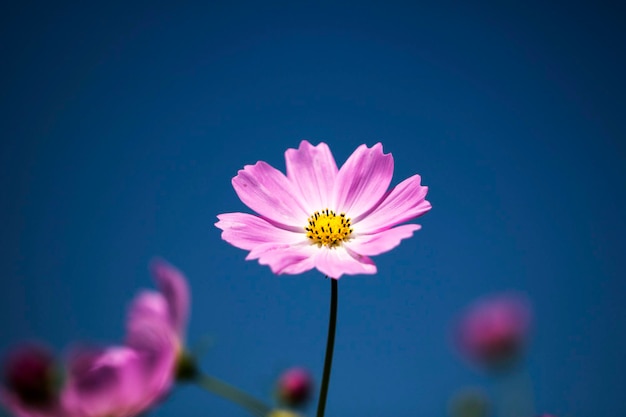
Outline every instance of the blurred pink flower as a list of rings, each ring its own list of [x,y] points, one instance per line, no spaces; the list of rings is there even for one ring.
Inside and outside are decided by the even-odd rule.
[[[126,326],[126,340],[124,346],[116,346],[99,349],[77,349],[70,355],[67,380],[62,396],[64,407],[70,417],[133,417],[157,405],[169,391],[175,379],[176,363],[182,347],[189,306],[189,295],[186,281],[180,272],[159,258],[151,263],[151,270],[160,292],[145,290],[135,297],[130,306]]]
[[[509,364],[517,359],[522,351],[527,340],[531,319],[531,310],[528,300],[520,294],[506,293],[482,298],[476,301],[467,308],[458,322],[456,338],[459,350],[471,360],[481,365],[494,366],[501,366]]]
[[[244,167],[232,181],[235,191],[244,204],[256,212],[259,216],[245,213],[227,213],[218,215],[216,226],[222,230],[222,239],[237,247],[248,251],[247,260],[257,259],[261,265],[268,265],[275,274],[298,274],[315,268],[327,276],[337,279],[344,274],[374,274],[378,270],[370,257],[389,251],[421,227],[416,224],[400,224],[419,217],[431,209],[431,204],[425,200],[427,187],[420,185],[420,175],[411,176],[389,191],[394,165],[392,154],[383,154],[382,144],[378,143],[371,148],[364,145],[359,146],[339,170],[327,144],[321,143],[315,147],[303,139],[298,149],[289,149],[285,152],[286,175],[262,161]]]
[[[2,403],[18,417],[133,417],[148,410],[160,402],[169,391],[175,380],[178,360],[183,354],[183,346],[189,313],[190,297],[187,283],[182,273],[162,259],[156,259],[151,263],[150,268],[159,291],[144,290],[135,297],[130,306],[126,324],[126,339],[124,345],[98,348],[75,348],[70,354],[66,365],[64,383],[61,391],[52,393],[48,369],[52,363],[50,355],[40,350],[23,350],[17,352],[22,355],[9,361],[8,378],[9,386],[1,394]]]
[[[6,358],[4,373],[5,386],[0,389],[0,403],[17,417],[59,417],[63,416],[58,399],[58,380],[56,359],[48,348],[40,344],[29,343],[16,347]]]
[[[276,394],[279,402],[284,405],[296,407],[305,405],[311,397],[313,389],[313,380],[309,371],[301,367],[292,367],[283,372],[278,379],[276,387]]]

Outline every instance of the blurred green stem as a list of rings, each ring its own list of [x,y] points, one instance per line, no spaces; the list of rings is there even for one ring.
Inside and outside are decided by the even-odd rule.
[[[260,417],[267,417],[272,408],[243,391],[217,378],[203,374],[199,374],[195,379],[195,381],[199,386],[208,391],[231,401],[246,409],[255,416]]]
[[[317,417],[322,417],[324,416],[327,394],[331,371],[333,354],[336,325],[337,308],[338,288],[338,280],[331,278],[331,299],[329,323],[326,349],[324,366],[317,411]]]
[[[495,380],[495,385],[497,397],[498,417],[523,417],[536,415],[535,411],[532,380],[525,365],[520,365],[520,368],[498,376]]]

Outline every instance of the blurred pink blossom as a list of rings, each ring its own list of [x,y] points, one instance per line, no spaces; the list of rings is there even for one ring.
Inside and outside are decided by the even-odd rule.
[[[463,313],[457,324],[455,337],[459,351],[472,361],[479,365],[491,368],[504,366],[514,363],[519,357],[527,341],[531,322],[531,310],[530,305],[526,297],[517,293],[504,293],[481,298],[472,303]]]
[[[139,349],[126,346],[115,346],[102,349],[80,349],[72,353],[69,360],[67,381],[62,394],[63,407],[71,417],[132,417],[144,412],[159,402],[171,386],[175,354],[175,343],[168,332],[158,334],[153,330],[146,330],[145,345],[152,344],[150,349]]]
[[[18,417],[133,417],[145,412],[160,402],[169,391],[175,380],[178,360],[182,354],[186,328],[189,314],[189,290],[184,276],[175,268],[162,259],[156,259],[150,264],[152,275],[160,291],[144,290],[133,299],[129,308],[126,324],[126,339],[124,345],[100,347],[76,347],[69,354],[64,368],[63,387],[56,391],[49,374],[53,361],[47,351],[32,348],[18,350],[16,356],[10,358],[7,369],[7,388],[0,392],[0,399],[5,407]]]

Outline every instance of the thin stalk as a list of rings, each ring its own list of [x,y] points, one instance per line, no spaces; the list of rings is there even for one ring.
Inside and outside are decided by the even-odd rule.
[[[214,394],[218,395],[235,403],[246,409],[255,416],[260,417],[267,417],[272,408],[243,391],[217,378],[207,375],[198,375],[195,380],[198,385],[204,389]]]
[[[324,366],[317,411],[317,417],[323,417],[324,415],[328,389],[331,371],[333,355],[335,335],[337,311],[338,285],[337,286],[338,280],[331,278],[331,295],[330,312],[326,350]]]

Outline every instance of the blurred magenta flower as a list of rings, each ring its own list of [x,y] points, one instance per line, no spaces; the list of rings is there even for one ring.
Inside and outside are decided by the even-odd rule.
[[[482,366],[499,367],[511,364],[520,356],[527,341],[531,319],[531,309],[527,298],[520,294],[512,293],[505,293],[482,298],[471,304],[465,311],[457,324],[456,333],[456,339],[459,350],[471,360]]]
[[[70,417],[132,417],[151,409],[168,393],[175,379],[176,364],[182,348],[189,307],[189,296],[186,281],[180,272],[162,260],[158,259],[151,263],[152,274],[160,291],[145,290],[135,297],[130,306],[126,324],[126,339],[124,345],[101,348],[78,348],[73,351],[68,362],[67,380],[62,395],[64,408]]]
[[[41,344],[29,343],[17,347],[12,350],[6,359],[4,373],[4,385],[0,390],[0,403],[15,415],[19,417],[54,417],[63,415],[59,403],[58,392],[59,378],[56,359],[50,350]]]
[[[312,395],[313,387],[313,379],[310,373],[307,369],[300,367],[292,367],[283,372],[279,377],[276,386],[276,395],[279,403],[292,407],[299,407],[303,406],[308,402]]]
[[[177,375],[177,366],[184,353],[184,340],[189,313],[190,297],[187,283],[182,273],[162,259],[156,259],[151,263],[150,268],[159,291],[143,290],[133,300],[130,306],[126,323],[126,339],[124,345],[94,348],[76,347],[70,354],[65,367],[61,392],[53,391],[51,372],[53,363],[51,355],[40,349],[25,349],[18,351],[19,355],[11,359],[7,371],[7,389],[2,392],[2,401],[17,417],[130,417],[139,415],[157,405],[169,391]]]
[[[262,161],[244,167],[231,182],[242,203],[259,214],[227,213],[218,215],[216,226],[222,230],[222,238],[230,244],[248,251],[247,260],[257,259],[261,265],[268,265],[275,274],[298,274],[315,268],[327,276],[337,279],[344,274],[374,274],[378,270],[370,257],[391,250],[421,227],[416,224],[399,225],[416,218],[430,210],[431,204],[425,200],[427,187],[420,185],[420,175],[411,176],[389,191],[394,165],[392,154],[383,154],[382,144],[378,143],[371,148],[364,145],[359,146],[339,170],[327,144],[323,143],[314,146],[304,139],[298,148],[285,151],[286,175]]]

